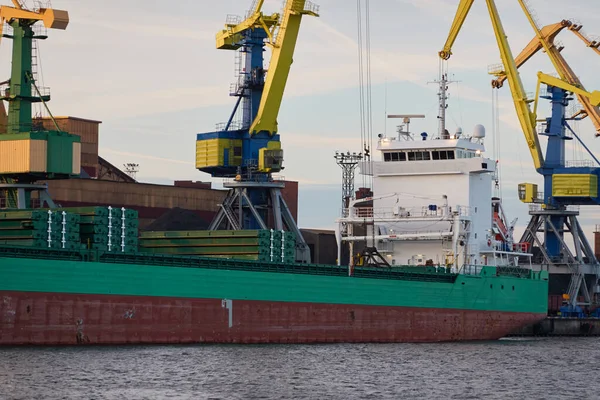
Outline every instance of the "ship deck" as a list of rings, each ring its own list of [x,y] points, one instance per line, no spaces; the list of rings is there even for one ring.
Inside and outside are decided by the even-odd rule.
[[[32,248],[15,246],[0,246],[0,257],[57,260],[87,262],[97,262],[111,264],[129,264],[183,268],[195,268],[229,270],[329,276],[348,277],[348,267],[344,266],[320,264],[304,264],[298,263],[290,264],[271,262],[261,262],[244,260],[211,258],[207,257],[138,253],[112,253],[89,250],[80,251]],[[358,266],[353,269],[352,276],[360,278],[454,283],[459,274],[450,272],[447,268],[428,266],[407,266],[377,267]],[[502,268],[496,267],[496,274],[524,278],[530,278],[530,270],[519,268]]]

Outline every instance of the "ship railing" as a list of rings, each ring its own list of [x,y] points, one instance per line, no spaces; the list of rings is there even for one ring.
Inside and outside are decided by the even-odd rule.
[[[478,265],[466,264],[461,267],[460,267],[458,272],[459,274],[468,275],[478,275],[480,274],[483,267],[482,265]]]
[[[412,235],[418,236],[419,235],[427,235],[438,234],[442,235],[444,234],[449,235],[449,231],[441,229],[442,230],[399,230],[397,231],[391,230],[387,232],[374,235],[379,239],[377,240],[394,240],[394,238]],[[374,236],[371,234],[364,234],[360,235],[354,234],[354,237],[371,238]],[[348,236],[347,231],[341,233]]]
[[[456,209],[459,216],[468,217],[472,215],[472,211],[470,206],[466,206],[458,205]],[[451,212],[451,207],[450,210]]]
[[[434,208],[427,206],[410,208],[397,207],[379,208],[375,209],[372,207],[361,207],[345,208],[341,209],[341,214],[342,218],[364,218],[408,220],[413,219],[443,219],[448,217],[443,207],[438,206]],[[456,213],[461,216],[471,216],[470,207],[464,206],[457,206]],[[452,214],[452,208],[448,207],[448,214]]]

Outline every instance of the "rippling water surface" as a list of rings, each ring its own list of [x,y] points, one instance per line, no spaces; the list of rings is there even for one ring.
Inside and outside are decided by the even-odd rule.
[[[600,398],[600,338],[544,338],[540,339],[508,339],[495,342],[438,344],[347,344],[325,345],[231,345],[163,346],[29,348],[0,348],[0,399],[293,399],[394,399],[589,399]]]

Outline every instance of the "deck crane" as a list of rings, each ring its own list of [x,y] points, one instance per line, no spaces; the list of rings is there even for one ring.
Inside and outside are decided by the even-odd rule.
[[[539,29],[529,10],[524,3],[521,3],[524,11],[528,18],[532,27],[536,33],[536,35],[514,60],[518,69],[534,55],[539,51],[543,49],[550,59],[561,79],[580,88],[585,90],[583,85],[575,73],[561,53],[563,46],[555,44],[554,39],[563,29],[567,28],[573,32],[586,43],[588,47],[598,50],[593,44],[594,43],[585,38],[580,32],[582,25],[576,24],[569,20],[562,20],[561,22],[545,26]],[[584,119],[588,115],[594,125],[596,130],[595,137],[600,136],[600,108],[591,104],[588,98],[580,94],[576,94],[577,98],[583,108],[570,118]],[[492,81],[492,86],[496,88],[502,87],[506,77],[502,69],[496,72],[497,78]],[[599,41],[596,45],[600,45]]]
[[[80,174],[80,159],[81,149],[79,136],[69,134],[60,130],[55,122],[56,131],[39,130],[34,126],[32,118],[32,103],[42,103],[47,109],[47,103],[50,99],[49,89],[38,86],[35,64],[32,60],[35,56],[33,43],[37,39],[47,39],[46,35],[35,30],[37,22],[41,22],[45,28],[65,30],[69,22],[68,12],[49,8],[27,9],[18,0],[12,0],[13,6],[0,6],[0,38],[13,39],[11,77],[0,84],[0,99],[8,102],[8,114],[6,120],[6,126],[0,133],[0,191],[4,192],[9,208],[30,208],[31,192],[40,191],[40,199],[51,207],[53,203],[45,191],[46,185],[34,184],[38,180],[72,177]],[[10,31],[3,31],[4,22],[8,24]],[[12,156],[19,153],[18,159]]]
[[[571,281],[565,293],[570,305],[568,312],[577,312],[579,304],[590,304],[593,300],[583,275],[588,274],[594,277],[589,286],[598,294],[598,281],[600,277],[600,267],[577,219],[579,213],[568,206],[599,205],[600,201],[598,194],[598,179],[600,168],[587,166],[567,166],[565,160],[565,141],[573,139],[566,135],[567,128],[579,142],[587,149],[585,145],[569,126],[564,112],[571,98],[570,92],[589,98],[592,105],[597,106],[600,101],[600,93],[596,92],[591,93],[560,79],[538,72],[538,86],[534,110],[530,110],[530,104],[533,100],[527,98],[494,0],[486,0],[487,5],[501,57],[505,75],[510,87],[514,105],[536,169],[544,178],[544,196],[537,192],[537,184],[520,184],[518,193],[521,200],[530,203],[541,203],[530,209],[531,218],[521,241],[538,246],[543,256],[543,263],[549,268],[557,268],[571,272]],[[544,130],[540,134],[548,137],[545,158],[543,157],[537,132],[537,99],[542,84],[546,85],[548,91],[540,97],[552,100],[552,116],[545,119]],[[439,54],[442,59],[448,59],[451,54],[451,48],[474,0],[461,0],[458,11],[452,25],[448,39],[443,49]],[[572,236],[575,255],[565,242],[565,232]],[[582,303],[577,302],[581,292],[586,300]],[[542,232],[544,236],[543,244],[537,236],[538,232]],[[591,157],[600,165],[594,155],[590,152]]]
[[[228,17],[225,28],[216,35],[216,49],[233,50],[237,52],[239,74],[237,82],[231,86],[230,95],[238,98],[227,123],[218,125],[215,132],[197,134],[196,149],[196,168],[214,177],[230,179],[223,185],[230,190],[211,226],[211,230],[226,228],[235,230],[262,229],[288,230],[294,232],[297,238],[297,261],[310,262],[310,252],[281,194],[285,184],[271,174],[282,171],[283,153],[278,132],[277,118],[290,69],[301,22],[303,15],[318,16],[318,6],[306,0],[285,0],[282,12],[267,15],[262,12],[263,0],[255,0],[246,19]],[[267,45],[272,51],[268,69],[264,67],[264,52]]]

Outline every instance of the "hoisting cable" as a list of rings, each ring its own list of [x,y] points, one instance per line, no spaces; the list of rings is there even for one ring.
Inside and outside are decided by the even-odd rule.
[[[496,170],[494,174],[494,191],[496,197],[502,198],[501,172],[500,155],[501,153],[499,128],[500,124],[499,113],[499,105],[498,90],[492,87],[492,133],[493,153],[493,157],[496,164]]]
[[[364,75],[363,56],[362,20],[362,9],[361,0],[357,0],[357,37],[358,59],[358,69],[359,77],[358,81],[359,89],[359,107],[360,129],[360,144],[362,148],[366,147],[365,117]],[[366,187],[366,175],[362,174],[363,187]]]

